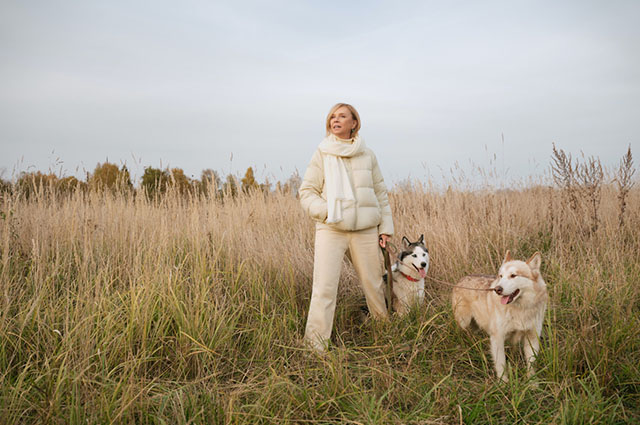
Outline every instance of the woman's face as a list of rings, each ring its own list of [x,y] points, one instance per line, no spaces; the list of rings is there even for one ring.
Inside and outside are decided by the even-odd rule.
[[[347,107],[343,106],[335,111],[330,117],[330,129],[333,134],[337,137],[343,139],[347,139],[351,138],[351,132],[357,125],[357,121],[353,119],[351,111]]]

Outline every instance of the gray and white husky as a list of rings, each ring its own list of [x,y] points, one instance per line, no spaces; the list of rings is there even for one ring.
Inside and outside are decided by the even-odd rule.
[[[419,239],[415,242],[411,242],[407,237],[403,237],[403,250],[398,256],[398,260],[392,265],[393,289],[393,306],[395,311],[400,314],[406,314],[409,310],[411,306],[423,302],[424,298],[424,281],[429,265],[429,254],[424,242],[424,235],[421,235]]]

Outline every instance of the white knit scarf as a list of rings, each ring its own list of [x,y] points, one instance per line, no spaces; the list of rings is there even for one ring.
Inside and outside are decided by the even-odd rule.
[[[336,223],[342,221],[342,201],[355,199],[350,180],[343,159],[345,157],[351,157],[361,152],[365,146],[363,141],[358,135],[352,141],[340,139],[332,134],[324,139],[319,145],[319,149],[323,154],[324,173],[328,212],[327,223]]]

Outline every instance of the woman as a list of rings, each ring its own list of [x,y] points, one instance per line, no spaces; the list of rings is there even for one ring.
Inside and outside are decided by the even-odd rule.
[[[393,225],[386,187],[375,156],[358,135],[361,123],[358,113],[351,105],[340,103],[332,108],[327,117],[326,123],[327,137],[320,143],[309,164],[299,191],[302,207],[316,223],[313,287],[304,339],[307,344],[318,351],[326,350],[332,329],[341,265],[347,248],[360,281],[370,312],[374,317],[387,318],[382,275],[383,269],[380,259],[378,244],[384,247],[393,230]]]

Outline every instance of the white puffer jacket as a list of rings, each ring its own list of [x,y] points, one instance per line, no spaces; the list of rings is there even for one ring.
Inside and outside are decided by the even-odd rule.
[[[342,208],[343,220],[337,223],[326,224],[341,230],[350,231],[361,230],[377,226],[379,234],[385,234],[392,235],[394,230],[391,212],[386,187],[374,153],[369,148],[364,148],[361,152],[351,157],[342,157],[346,167],[355,197],[355,201],[343,201]],[[324,171],[323,154],[320,150],[316,150],[306,171],[299,192],[301,205],[307,214],[316,222],[325,223],[328,211],[324,181]]]

